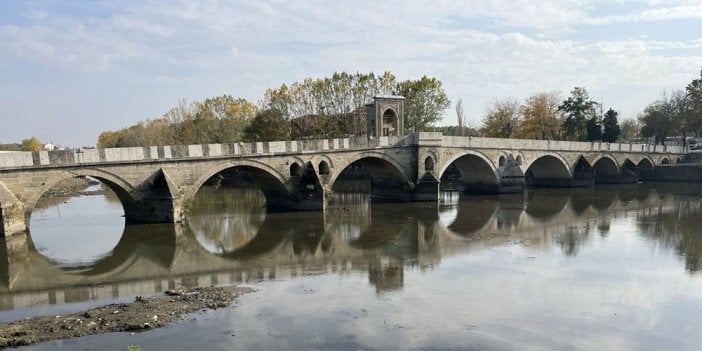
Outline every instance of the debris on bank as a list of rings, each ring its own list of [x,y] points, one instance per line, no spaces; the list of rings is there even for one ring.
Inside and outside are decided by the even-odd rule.
[[[230,286],[226,287],[193,288],[188,290],[168,291],[163,296],[151,297],[147,298],[139,296],[131,303],[111,304],[91,309],[85,312],[66,315],[35,317],[8,323],[0,323],[0,348],[22,346],[40,342],[113,332],[142,331],[161,327],[167,324],[181,319],[185,315],[200,311],[230,306],[238,296],[254,291],[250,288]]]

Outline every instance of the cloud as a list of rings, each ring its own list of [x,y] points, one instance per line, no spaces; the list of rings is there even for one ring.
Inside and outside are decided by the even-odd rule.
[[[699,18],[699,5],[694,2],[641,2],[623,1],[612,4],[598,1],[474,1],[462,3],[450,1],[360,2],[200,1],[180,1],[171,2],[141,1],[82,3],[32,2],[14,16],[19,19],[0,24],[0,54],[5,70],[14,70],[13,65],[32,65],[59,73],[45,77],[57,79],[68,72],[91,84],[91,77],[101,77],[97,85],[106,81],[140,100],[149,94],[159,94],[150,100],[170,100],[173,105],[181,98],[192,100],[225,93],[257,100],[266,88],[310,77],[324,77],[335,71],[392,71],[400,79],[416,79],[425,74],[441,79],[452,101],[463,97],[467,114],[476,124],[486,104],[494,98],[512,96],[520,99],[535,91],[569,91],[574,85],[585,85],[595,96],[607,94],[608,101],[625,101],[616,107],[627,116],[646,105],[645,98],[694,78],[701,57],[700,36],[683,41],[664,31],[654,40],[639,36],[589,33],[589,29],[619,23],[662,21],[672,18]],[[146,106],[143,115],[127,115],[116,107],[113,116],[125,125],[167,111],[169,106]],[[40,118],[29,106],[11,107]],[[52,94],[50,89],[41,87],[39,93]],[[19,99],[9,96],[0,103]],[[135,86],[148,87],[148,91],[140,91]],[[25,85],[22,81],[7,83]]]

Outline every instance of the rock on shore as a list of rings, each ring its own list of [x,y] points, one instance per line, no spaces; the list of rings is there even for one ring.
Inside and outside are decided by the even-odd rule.
[[[221,308],[230,306],[239,295],[254,291],[250,288],[230,286],[224,287],[196,288],[188,290],[168,291],[162,296],[148,298],[138,297],[133,303],[111,304],[91,309],[85,312],[66,315],[36,317],[8,323],[0,323],[0,348],[28,345],[34,343],[52,340],[70,338],[111,332],[134,331],[140,331],[161,327],[171,322],[181,319],[184,315],[204,310]]]

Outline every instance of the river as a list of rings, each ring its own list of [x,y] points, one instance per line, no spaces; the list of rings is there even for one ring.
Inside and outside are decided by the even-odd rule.
[[[316,350],[699,350],[702,340],[699,326],[702,321],[702,197],[701,185],[672,183],[605,186],[583,189],[529,189],[525,194],[459,197],[456,193],[443,193],[441,203],[371,204],[365,194],[336,194],[326,212],[266,213],[264,196],[256,189],[202,188],[184,225],[124,225],[122,207],[116,198],[97,194],[55,200],[34,211],[27,240],[0,239],[0,321],[9,321],[36,315],[58,315],[113,301],[127,301],[179,287],[243,284],[258,291],[242,296],[234,307],[194,315],[187,320],[156,330],[140,333],[117,333],[42,343],[23,348],[27,350],[127,350],[129,345],[138,345],[145,350]]]

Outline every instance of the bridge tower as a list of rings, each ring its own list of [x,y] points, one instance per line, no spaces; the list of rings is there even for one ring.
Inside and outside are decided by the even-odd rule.
[[[367,133],[369,137],[396,136],[404,136],[404,118],[403,114],[404,102],[405,97],[392,95],[390,96],[374,96],[372,102],[366,104],[367,112]]]

